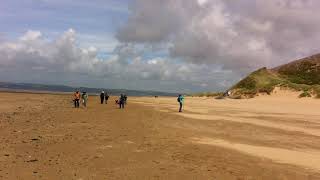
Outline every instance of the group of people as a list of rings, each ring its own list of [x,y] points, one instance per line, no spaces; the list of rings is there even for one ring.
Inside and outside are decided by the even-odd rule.
[[[80,101],[82,98],[82,103],[85,108],[87,105],[88,98],[88,94],[86,92],[82,92],[82,94],[78,91],[77,90],[74,94],[74,104],[75,108],[79,108],[80,106]]]
[[[109,95],[103,91],[100,93],[100,100],[101,104],[104,104],[104,100],[106,105],[107,104],[109,97]]]
[[[117,101],[116,99],[116,104],[119,104],[119,108],[122,109],[124,109],[124,106],[127,102],[127,95],[123,94],[122,93]],[[100,94],[100,100],[101,104],[104,104],[104,100],[106,105],[107,104],[109,97],[109,95],[103,91]]]
[[[84,107],[87,107],[88,97],[88,93],[84,91],[85,92],[80,93],[80,91],[76,91],[73,96],[74,107],[77,108],[81,107],[80,106],[80,102],[82,99],[82,103]],[[101,100],[101,104],[103,104],[105,98],[106,105],[109,98],[109,95],[108,94],[104,94],[104,93],[102,90],[103,94],[103,99]],[[100,98],[102,97],[102,93],[101,92]]]
[[[80,102],[82,99],[82,103],[84,107],[87,107],[88,97],[88,93],[86,92],[82,92],[82,94],[78,91],[77,90],[74,94],[73,100],[74,102],[74,106],[75,108],[79,108],[80,106]],[[127,104],[127,95],[123,94],[122,93],[117,101],[116,99],[116,104],[118,104],[120,109],[124,109],[125,104]],[[107,104],[110,96],[108,94],[103,91],[100,94],[100,103],[103,104]]]
[[[74,94],[74,100],[73,98],[75,108],[79,108],[80,106],[80,101],[82,98],[82,103],[84,107],[87,107],[88,98],[88,94],[86,92],[82,92],[82,94],[78,91],[77,90]],[[120,109],[124,109],[125,105],[126,103],[127,105],[127,95],[123,94],[121,94],[119,98],[119,100],[116,100],[116,104],[118,104]],[[103,90],[100,94],[100,100],[101,104],[107,104],[108,100],[110,96],[106,93]],[[184,102],[184,96],[180,94],[177,99],[177,100],[179,104],[179,112],[182,112],[182,110]],[[156,98],[159,96],[155,96]]]
[[[121,94],[118,101],[119,107],[120,109],[124,109],[125,104],[127,104],[127,96],[125,94]]]

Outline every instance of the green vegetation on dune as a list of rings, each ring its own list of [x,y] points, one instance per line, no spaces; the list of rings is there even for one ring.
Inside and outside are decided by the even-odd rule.
[[[303,91],[303,93],[299,96],[306,97],[311,97],[307,94],[314,95],[315,95],[316,98],[320,98],[320,54],[318,54],[287,64],[276,68],[278,73],[280,77],[287,80],[286,86],[292,89],[299,91]]]
[[[279,68],[278,73],[285,78],[286,78],[291,82],[298,84],[315,85],[320,83],[320,65],[317,63],[308,61],[304,61],[294,65],[290,65],[282,67]]]
[[[320,85],[314,85],[298,84],[287,81],[287,83],[283,84],[281,84],[281,87],[283,87],[297,91],[303,91],[301,95],[300,98],[301,96],[304,97],[311,97],[309,96],[303,96],[302,94],[306,94],[307,93],[311,95],[312,97],[313,95],[317,98],[320,98]]]
[[[308,97],[312,97],[312,95],[307,91],[302,92],[299,96],[299,98]]]
[[[234,96],[238,96],[253,97],[259,93],[265,93],[269,94],[273,91],[276,86],[294,90],[297,91],[302,91],[299,97],[308,97],[315,96],[316,98],[320,98],[320,56],[313,56],[308,58],[296,61],[286,65],[281,66],[277,68],[270,70],[266,68],[262,68],[252,73],[231,88]]]
[[[253,72],[229,89],[227,89],[231,91],[231,98],[239,99],[240,98],[251,98],[255,96],[260,93],[271,94],[273,90],[277,87],[294,90],[295,91],[301,91],[300,97],[313,97],[320,98],[320,54],[312,56],[289,63],[272,69],[262,68],[258,70]],[[194,94],[191,96],[222,97],[226,93],[214,93],[207,92]]]
[[[231,88],[232,89],[234,94],[239,95],[251,96],[255,95],[259,93],[265,93],[269,94],[274,90],[275,86],[280,85],[285,81],[279,77],[275,74],[265,68],[262,68],[252,73],[241,81]]]

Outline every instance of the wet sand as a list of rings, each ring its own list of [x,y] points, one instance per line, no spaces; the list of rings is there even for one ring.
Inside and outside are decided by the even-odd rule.
[[[207,98],[195,98],[187,97],[183,113],[177,113],[178,106],[175,98],[129,97],[126,109],[120,111],[114,103],[114,97],[109,100],[109,104],[99,104],[98,98],[90,96],[88,108],[73,109],[70,95],[29,94],[19,93],[0,93],[0,179],[73,179],[77,180],[96,179],[215,179],[255,180],[260,179],[289,179],[320,179],[320,100],[310,99],[297,99],[294,94],[280,92],[272,96],[261,96],[257,98],[248,100],[215,100]]]

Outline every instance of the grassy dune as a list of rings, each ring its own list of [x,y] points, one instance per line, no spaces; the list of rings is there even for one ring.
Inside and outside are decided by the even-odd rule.
[[[253,97],[260,93],[265,93],[269,94],[273,91],[275,87],[281,87],[298,91],[302,91],[299,97],[309,97],[313,96],[319,98],[320,98],[320,54],[303,59],[298,60],[288,64],[283,65],[273,69],[262,68],[252,73],[239,82],[231,88],[233,96]]]

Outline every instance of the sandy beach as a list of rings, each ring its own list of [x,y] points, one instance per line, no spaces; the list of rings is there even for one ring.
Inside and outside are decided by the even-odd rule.
[[[17,179],[21,180],[38,179],[84,180],[91,179],[195,179],[238,180],[277,179],[281,180],[308,179],[320,179],[320,100],[309,98],[297,99],[297,94],[289,91],[280,91],[270,96],[262,95],[253,99],[238,100],[230,99],[218,100],[210,98],[186,97],[184,111],[179,114],[176,98],[155,97],[129,97],[127,107],[121,111],[114,103],[115,96],[109,100],[109,104],[99,104],[98,97],[89,96],[88,108],[73,109],[70,95],[35,94],[21,93],[0,93],[0,179]]]

